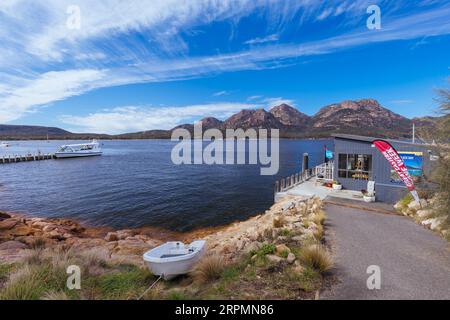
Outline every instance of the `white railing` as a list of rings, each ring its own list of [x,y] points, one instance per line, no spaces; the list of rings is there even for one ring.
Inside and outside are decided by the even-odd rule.
[[[333,162],[328,162],[330,163],[325,163],[308,170],[294,174],[276,181],[274,189],[274,193],[276,194],[280,192],[284,192],[304,182],[309,180],[313,177],[327,181],[333,181],[334,177],[334,167]]]
[[[315,176],[316,176],[320,179],[322,179],[326,181],[333,181],[334,179],[334,164],[333,162],[329,162],[320,165],[314,168],[315,172]]]

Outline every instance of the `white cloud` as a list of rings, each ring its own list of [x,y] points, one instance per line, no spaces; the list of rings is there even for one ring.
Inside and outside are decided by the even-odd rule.
[[[270,108],[278,106],[284,104],[291,105],[289,106],[295,107],[296,105],[294,100],[282,98],[283,97],[278,97],[274,98],[268,98],[264,99],[264,104],[265,102],[266,106]]]
[[[71,126],[70,129],[76,132],[89,132],[113,134],[151,130],[158,129],[171,129],[181,124],[188,123],[192,123],[206,116],[216,117],[223,120],[244,109],[249,109],[261,106],[241,103],[219,103],[215,104],[194,105],[179,107],[148,107],[136,106],[120,107],[89,114],[85,116],[80,116],[66,115],[61,117],[61,121],[66,124]]]
[[[263,96],[258,95],[254,95],[249,97],[248,96],[247,101],[250,101],[259,100],[263,98]]]
[[[214,97],[218,97],[222,96],[229,95],[229,92],[227,91],[220,91],[213,94]]]
[[[279,40],[279,35],[275,34],[274,34],[261,38],[256,38],[246,41],[245,44],[249,45],[262,44],[270,42],[274,42]]]
[[[9,122],[18,119],[28,112],[32,111],[34,107],[48,104],[56,101],[65,99],[71,96],[77,95],[90,90],[95,87],[97,82],[102,79],[104,75],[102,71],[86,69],[88,70],[70,70],[58,72],[51,72],[45,73],[33,80],[26,80],[22,85],[15,89],[3,89],[3,92],[8,91],[2,94],[0,88],[0,122]]]

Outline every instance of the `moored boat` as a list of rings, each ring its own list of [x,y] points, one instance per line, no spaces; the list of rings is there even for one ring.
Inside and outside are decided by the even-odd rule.
[[[143,258],[151,272],[155,275],[160,276],[166,280],[170,280],[180,275],[186,274],[192,271],[195,265],[203,256],[205,249],[206,242],[202,240],[198,241],[195,241],[188,246],[181,242],[169,242],[153,249],[144,254]]]
[[[77,144],[67,145],[61,146],[60,150],[54,154],[57,159],[67,158],[86,157],[100,156],[104,153],[101,150],[99,142],[96,140],[91,141],[93,142],[82,144]]]
[[[5,142],[0,142],[0,147],[10,147],[11,145],[9,143]]]

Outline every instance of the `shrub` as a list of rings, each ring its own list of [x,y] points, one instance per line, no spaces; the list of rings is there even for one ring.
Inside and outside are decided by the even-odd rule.
[[[13,273],[0,294],[0,300],[38,300],[48,288],[51,284],[47,281],[51,279],[51,271],[47,268],[27,265],[14,273]]]
[[[318,225],[323,225],[323,224],[327,218],[327,217],[326,213],[322,210],[320,210],[311,217],[312,221]]]
[[[279,216],[281,217],[276,218],[273,220],[273,224],[274,228],[282,228],[286,223],[286,218],[283,216]]]
[[[42,238],[36,238],[35,241],[34,239],[30,245],[31,248],[35,250],[38,249],[44,249],[46,245],[46,243],[44,239]]]
[[[223,259],[219,256],[215,255],[209,255],[201,260],[196,266],[193,272],[194,277],[201,282],[207,282],[216,280],[220,278],[225,268],[225,264]]]
[[[332,258],[326,249],[321,245],[315,244],[317,245],[310,245],[302,249],[300,256],[300,258],[304,265],[313,269],[321,273],[324,273],[328,271],[332,268],[333,264]]]
[[[313,234],[314,238],[318,240],[319,241],[323,239],[324,235],[324,229],[322,225],[318,224],[316,229],[313,232]]]
[[[291,237],[295,236],[295,232],[294,232],[291,230],[286,229],[282,229],[279,234],[279,235],[287,237]]]
[[[279,256],[285,259],[288,257],[289,253],[289,251],[287,250],[283,250],[283,251],[279,253]]]
[[[406,208],[414,199],[412,195],[409,192],[405,197],[401,199],[399,203],[402,208]]]
[[[300,288],[301,289],[307,292],[311,292],[316,290],[320,287],[321,279],[320,273],[315,270],[308,267],[303,269],[299,272],[294,268],[289,269],[287,274],[290,281],[297,283]]]
[[[258,250],[257,255],[260,256],[264,256],[266,255],[275,253],[276,249],[276,246],[273,244],[265,244]]]

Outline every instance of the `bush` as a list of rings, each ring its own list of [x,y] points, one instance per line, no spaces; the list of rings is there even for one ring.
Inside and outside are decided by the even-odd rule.
[[[280,217],[274,219],[273,222],[273,227],[276,228],[283,228],[281,227],[285,226],[286,222],[286,218],[284,216],[280,216]]]
[[[304,265],[313,269],[321,273],[324,273],[328,271],[332,268],[333,264],[332,258],[326,249],[321,245],[315,244],[317,245],[310,245],[302,249],[300,256],[300,258]]]
[[[323,224],[327,218],[327,217],[326,213],[322,210],[320,210],[311,217],[312,221],[318,225],[323,225]]]
[[[276,249],[276,246],[273,244],[265,244],[258,250],[257,255],[260,256],[264,256],[266,255],[275,253]]]
[[[222,257],[215,255],[211,255],[202,259],[196,266],[193,272],[195,278],[199,281],[203,283],[216,280],[220,278],[222,274],[225,269],[225,263]]]
[[[409,207],[407,206],[414,200],[413,196],[409,193],[399,201],[399,205],[403,208]]]
[[[318,240],[319,241],[321,241],[323,239],[324,235],[324,229],[322,225],[320,224],[318,224],[317,227],[318,228],[314,230],[313,233],[314,238]]]

